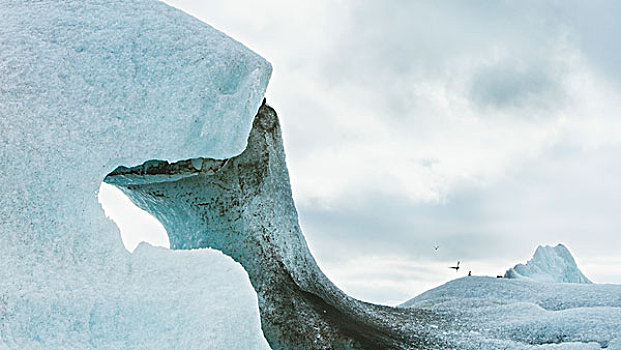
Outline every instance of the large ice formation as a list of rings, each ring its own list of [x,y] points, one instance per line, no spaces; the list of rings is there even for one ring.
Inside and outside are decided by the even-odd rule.
[[[371,305],[351,298],[332,284],[318,268],[301,233],[291,192],[276,111],[261,103],[272,67],[266,61],[223,34],[175,9],[151,0],[101,2],[94,0],[44,1],[0,0],[0,179],[0,349],[267,349],[261,330],[273,349],[519,349],[560,342],[564,348],[618,346],[621,303],[619,286],[547,283],[529,280],[470,278],[458,280],[419,296],[402,308]],[[117,227],[104,215],[96,196],[102,179],[123,189],[135,203],[157,216],[170,234],[171,251],[142,244],[131,255],[123,248]]]
[[[238,156],[221,160],[200,157],[176,162],[152,160],[136,167],[119,167],[104,180],[119,187],[139,206],[155,215],[165,226],[169,235],[172,249],[215,248],[230,256],[245,268],[258,295],[263,331],[272,349],[544,349],[554,344],[556,349],[597,349],[614,343],[621,335],[621,286],[608,285],[545,283],[524,279],[519,280],[473,277],[459,279],[426,293],[397,308],[368,304],[349,297],[331,283],[319,269],[309,251],[299,226],[291,193],[280,132],[275,111],[267,105],[262,105],[256,117],[245,151]]]
[[[550,246],[538,246],[532,258],[525,264],[518,264],[506,271],[505,278],[526,278],[537,281],[546,282],[571,283],[583,283],[588,284],[592,283],[579,269],[573,257],[567,248],[562,243],[554,247]]]
[[[136,167],[119,167],[104,180],[119,187],[140,207],[156,216],[164,225],[170,237],[171,249],[215,248],[230,256],[245,268],[258,295],[263,332],[272,349],[420,349],[444,347],[448,344],[428,330],[424,324],[439,318],[431,312],[374,305],[353,299],[334,286],[320,270],[310,252],[300,229],[291,191],[280,130],[275,110],[266,105],[262,105],[256,118],[245,151],[238,156],[223,160],[196,158],[173,163],[153,160]]]
[[[219,158],[235,156],[245,149],[248,133],[270,77],[271,67],[265,60],[222,33],[176,9],[153,0],[113,1],[82,0],[54,1],[0,0],[0,211],[0,348],[21,349],[204,349],[259,349],[267,346],[261,334],[256,295],[244,270],[236,262],[216,251],[172,251],[143,246],[130,255],[122,245],[117,227],[106,217],[96,197],[103,178],[121,164],[139,164],[150,159],[185,159],[200,156]]]
[[[620,349],[621,333],[621,285],[606,285],[592,284],[578,269],[573,258],[566,247],[560,244],[555,247],[538,247],[534,256],[526,265],[518,265],[506,273],[511,274],[521,273],[517,278],[498,278],[474,276],[456,279],[405,302],[401,307],[423,309],[448,316],[445,322],[434,326],[453,339],[455,347],[467,349],[528,349],[535,348],[574,349]]]
[[[621,339],[621,285],[576,284],[539,282],[528,279],[513,279],[471,276],[457,279],[422,294],[404,303],[402,307],[423,309],[444,315],[444,322],[431,325],[452,338],[456,347],[466,349],[533,349],[545,348],[546,344],[554,344],[554,349],[599,349]]]

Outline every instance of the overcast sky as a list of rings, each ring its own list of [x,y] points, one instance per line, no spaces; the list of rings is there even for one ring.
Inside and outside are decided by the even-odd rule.
[[[266,98],[280,116],[294,195],[304,233],[320,266],[335,283],[353,296],[375,302],[394,304],[470,271],[474,274],[500,275],[508,268],[529,258],[538,244],[566,243],[586,275],[596,282],[621,283],[621,164],[621,99],[621,2],[589,1],[322,1],[220,1],[168,0],[169,4],[181,8],[245,44],[272,63],[274,70]],[[446,267],[461,259],[463,268],[458,274]]]

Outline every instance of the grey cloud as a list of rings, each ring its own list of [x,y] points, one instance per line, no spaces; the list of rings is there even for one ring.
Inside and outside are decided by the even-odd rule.
[[[564,2],[557,13],[557,20],[562,22],[570,30],[571,40],[578,46],[580,50],[593,65],[592,66],[617,84],[621,84],[621,67],[618,62],[621,55],[621,41],[617,39],[621,34],[621,24],[619,20],[621,13],[621,2],[609,0],[582,1],[573,0],[569,2]]]
[[[530,108],[542,107],[551,108],[562,103],[557,97],[562,95],[560,77],[546,72],[548,68],[563,64],[554,60],[555,51],[565,37],[566,25],[548,19],[557,11],[559,4],[534,2],[516,4],[505,2],[458,2],[390,1],[386,2],[355,2],[344,17],[342,28],[334,32],[335,49],[319,60],[319,72],[324,78],[325,89],[339,91],[341,99],[356,103],[371,104],[361,96],[372,96],[372,105],[387,120],[417,120],[426,113],[426,101],[417,92],[425,90],[430,82],[451,90],[453,94],[474,97],[480,105],[502,108],[528,104],[533,99],[538,100]],[[519,56],[526,68],[524,72],[496,67],[485,71],[496,52],[506,52],[510,57]],[[471,94],[460,85],[461,78],[472,82]],[[512,81],[501,81],[505,77]]]
[[[436,204],[412,203],[405,198],[391,197],[370,193],[364,201],[350,205],[327,209],[311,206],[299,207],[302,226],[313,250],[322,261],[335,262],[372,255],[381,256],[400,256],[412,259],[427,259],[432,258],[493,260],[505,256],[513,256],[517,259],[526,259],[537,244],[564,242],[578,253],[617,257],[621,239],[618,233],[621,219],[616,213],[621,204],[618,194],[621,188],[618,180],[621,176],[621,165],[609,162],[621,149],[614,146],[588,151],[569,146],[556,146],[548,149],[542,156],[515,169],[495,184],[481,188],[461,188],[452,193],[445,203]],[[443,248],[436,252],[431,247],[438,243]]]
[[[484,68],[474,74],[471,85],[471,98],[479,107],[500,109],[507,108],[548,108],[563,103],[565,97],[561,85],[562,77],[554,76],[554,70],[540,67],[531,67],[524,69],[520,69],[510,64],[505,64]],[[524,117],[530,116],[525,112]]]
[[[275,72],[268,93],[268,102],[274,104],[282,120],[293,185],[305,176],[296,167],[326,148],[339,157],[339,147],[348,143],[347,126],[357,124],[360,109],[373,117],[398,142],[413,138],[440,148],[461,135],[478,135],[519,126],[525,118],[529,126],[541,122],[541,127],[550,137],[548,149],[528,148],[533,154],[491,158],[490,162],[505,162],[500,175],[478,186],[453,183],[443,203],[413,203],[406,197],[382,195],[381,188],[360,188],[355,199],[344,198],[339,206],[326,208],[307,199],[296,198],[303,229],[319,262],[346,262],[373,254],[386,257],[403,256],[413,259],[484,259],[495,262],[500,257],[524,261],[538,244],[565,242],[580,261],[581,256],[619,256],[621,217],[617,212],[621,206],[621,166],[616,164],[621,148],[614,146],[586,149],[590,141],[579,135],[557,140],[554,120],[533,119],[531,111],[553,114],[568,105],[566,77],[571,68],[589,76],[591,68],[600,74],[604,82],[621,82],[621,39],[621,2],[597,0],[505,1],[402,1],[380,1],[312,2],[325,12],[315,29],[312,23],[292,28],[289,19],[296,16],[261,5],[261,14],[233,11],[235,26],[224,26],[233,18],[218,11],[211,2],[204,2],[206,18],[221,21],[215,25],[273,60]],[[458,103],[445,109],[434,109],[417,92],[431,85],[466,100],[469,116],[479,117],[487,112],[505,112],[505,118],[493,123],[457,123],[464,105]],[[595,135],[607,126],[607,119],[580,124],[593,115],[564,115],[577,127],[592,127]],[[419,152],[412,156],[423,170],[442,165],[445,160],[431,151],[428,155]],[[361,179],[387,176],[384,168],[372,174],[360,174]],[[267,18],[265,26],[248,26],[254,17]],[[436,257],[431,247],[439,242],[442,247]],[[454,151],[466,159],[469,155],[455,146]],[[489,148],[513,150],[490,142]],[[477,143],[476,138],[464,138],[463,143]],[[277,10],[290,7],[269,3]],[[525,134],[524,143],[536,139]],[[445,114],[455,112],[455,119]],[[403,148],[405,160],[409,149]],[[375,140],[363,140],[364,145]],[[391,153],[399,148],[387,148]]]
[[[299,211],[302,226],[315,253],[319,255],[320,260],[334,261],[369,255],[400,256],[410,258],[435,258],[440,257],[450,260],[473,258],[481,259],[500,255],[506,252],[502,236],[489,231],[482,222],[483,213],[475,193],[457,196],[445,204],[412,203],[406,198],[397,198],[377,194],[366,196],[364,202],[349,206],[325,209],[309,206],[301,206]],[[432,248],[438,243],[443,248],[437,252]]]

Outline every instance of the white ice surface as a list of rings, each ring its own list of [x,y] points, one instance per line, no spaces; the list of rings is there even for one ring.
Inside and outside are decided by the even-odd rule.
[[[519,265],[515,268],[523,274],[514,279],[473,276],[457,279],[422,294],[400,305],[404,307],[430,309],[444,315],[448,322],[440,326],[447,338],[458,339],[458,344],[466,349],[599,349],[605,346],[609,349],[620,348],[621,330],[621,285],[592,284],[579,270],[566,247],[559,245],[555,247],[539,247],[534,256],[526,265]]]
[[[231,259],[214,250],[174,251],[142,243],[131,256],[121,284],[101,283],[61,291],[43,287],[33,291],[9,290],[9,296],[19,295],[19,302],[8,304],[5,311],[6,318],[2,325],[2,339],[10,349],[228,349],[264,349],[268,347],[261,335],[256,296],[244,270]],[[59,278],[71,278],[68,276],[55,276]]]
[[[575,283],[583,283],[587,284],[592,283],[579,269],[573,257],[567,248],[562,243],[554,247],[550,246],[539,246],[536,250],[532,258],[525,264],[519,264],[507,271],[504,277],[518,279],[525,278],[537,281],[546,282]]]
[[[430,309],[444,315],[449,325],[444,324],[442,330],[447,338],[455,339],[465,349],[599,349],[603,347],[619,350],[621,335],[621,285],[592,284],[580,271],[568,249],[560,244],[555,247],[538,247],[532,259],[525,265],[520,264],[506,273],[513,274],[514,279],[472,276],[457,279],[422,294],[404,303],[402,307]]]
[[[0,0],[0,247],[0,347],[15,349],[218,349],[260,349],[266,346],[261,333],[256,296],[243,269],[230,259],[212,251],[177,252],[144,246],[129,254],[122,245],[117,227],[106,217],[96,197],[103,178],[118,165],[136,165],[150,159],[180,160],[199,156],[219,158],[236,155],[244,149],[251,123],[263,96],[272,70],[269,63],[236,41],[184,13],[159,2],[148,0],[122,1],[52,1]]]
[[[575,284],[538,282],[524,279],[517,280],[472,276],[454,280],[444,285],[426,292],[403,304],[402,306],[429,309],[442,313],[455,320],[448,332],[456,337],[466,338],[465,344],[475,345],[486,340],[499,345],[505,344],[508,349],[528,348],[532,344],[559,343],[579,343],[575,349],[599,348],[613,340],[621,337],[621,285]]]

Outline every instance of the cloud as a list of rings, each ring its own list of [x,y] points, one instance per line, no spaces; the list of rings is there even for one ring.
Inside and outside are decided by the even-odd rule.
[[[519,68],[507,64],[484,68],[473,75],[470,93],[474,103],[483,108],[505,109],[510,108],[543,108],[550,109],[563,102],[565,98],[562,89],[561,80],[549,73],[550,69],[542,69],[538,67]]]
[[[620,83],[621,23],[617,19],[621,4],[607,1],[437,2],[413,1],[324,1],[294,2],[272,0],[258,4],[252,1],[200,2],[170,0],[259,52],[271,61],[275,70],[266,96],[281,118],[293,190],[305,233],[315,254],[325,270],[365,294],[360,275],[348,274],[353,264],[371,256],[406,260],[418,266],[437,258],[427,247],[442,241],[442,264],[460,258],[505,268],[529,257],[536,244],[566,242],[579,260],[602,256],[618,256],[613,247],[621,246],[616,216],[619,170],[614,161],[621,155]],[[422,284],[429,283],[425,276],[411,275]],[[381,299],[380,291],[368,292]]]

